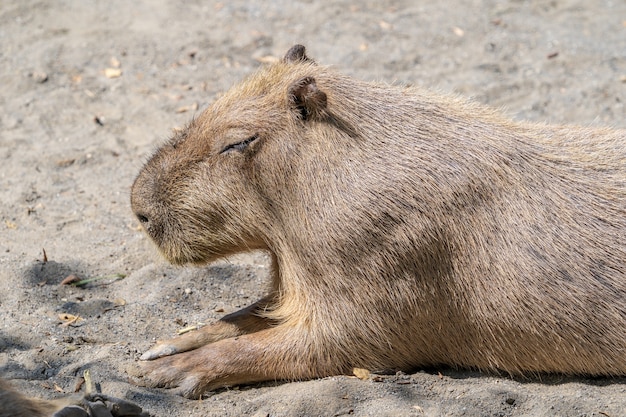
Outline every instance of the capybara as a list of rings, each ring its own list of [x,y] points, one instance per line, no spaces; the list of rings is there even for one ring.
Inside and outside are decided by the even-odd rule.
[[[81,417],[89,415],[81,408],[70,406],[71,401],[67,399],[51,400],[50,401],[31,398],[24,395],[16,390],[5,380],[0,377],[0,417]]]
[[[162,254],[174,264],[202,264],[243,251],[265,250],[272,256],[271,288],[263,299],[196,332],[161,342],[144,354],[132,372],[139,384],[177,388],[184,395],[192,398],[219,387],[265,380],[296,380],[350,373],[354,366],[379,371],[444,366],[518,375],[549,373],[589,375],[626,375],[626,130],[550,125],[510,121],[487,107],[462,99],[412,88],[361,82],[313,62],[297,44],[277,63],[264,68],[228,91],[151,157],[134,182],[130,199],[135,214]]]
[[[143,411],[141,407],[128,401],[97,393],[82,395],[76,394],[53,400],[43,400],[25,396],[14,388],[4,379],[0,378],[0,417],[99,417],[103,416],[122,417],[149,417],[149,413]]]

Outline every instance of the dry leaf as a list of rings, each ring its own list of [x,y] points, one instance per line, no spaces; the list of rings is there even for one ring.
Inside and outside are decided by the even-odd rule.
[[[198,330],[202,327],[205,326],[205,323],[197,323],[199,324],[188,326],[186,327],[178,330],[178,334],[180,335],[193,331]]]
[[[114,303],[115,304],[119,306],[125,306],[126,304],[126,300],[122,298],[118,298],[113,301]]]
[[[170,99],[174,101],[179,101],[183,99],[184,97],[182,94],[166,92],[165,95]]]
[[[56,165],[59,167],[68,167],[74,164],[75,163],[75,159],[73,158],[69,158],[71,159],[65,159],[56,161]]]
[[[54,387],[54,388],[57,392],[61,393],[64,393],[63,389],[58,385],[55,382]]]
[[[82,386],[85,382],[85,379],[82,377],[78,377],[75,384],[73,393],[76,393],[80,391]]]
[[[71,314],[66,313],[62,313],[58,315],[59,319],[63,322],[61,326],[68,326],[72,324],[77,322],[81,319],[80,316],[75,316]]]
[[[60,285],[69,285],[80,281],[80,278],[74,274],[71,274],[61,281]]]
[[[453,30],[454,34],[458,36],[458,37],[462,37],[464,36],[464,32],[461,28],[457,27],[454,27]]]
[[[194,325],[192,325],[178,330],[178,335],[180,335],[193,331],[198,330],[198,326]]]
[[[195,104],[180,107],[176,109],[176,113],[183,113],[192,110],[192,111],[196,111],[198,108],[199,107],[197,103],[193,103]]]
[[[106,68],[104,71],[105,76],[108,78],[116,78],[121,76],[122,74],[122,70],[118,68]]]
[[[370,377],[370,371],[366,369],[360,368],[354,368],[353,370],[353,374],[358,378],[362,380],[368,380]]]
[[[15,229],[17,228],[17,224],[8,220],[5,220],[5,222],[6,226],[10,229]]]
[[[392,27],[390,23],[381,20],[379,23],[379,27],[384,30],[388,30]]]
[[[255,60],[259,62],[264,64],[268,64],[277,63],[279,60],[279,58],[271,55],[265,55],[267,56],[256,57]]]

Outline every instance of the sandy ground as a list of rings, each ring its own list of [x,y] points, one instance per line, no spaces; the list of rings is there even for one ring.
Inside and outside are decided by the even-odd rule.
[[[105,393],[133,400],[156,416],[327,416],[352,414],[362,416],[626,416],[626,379],[573,379],[557,377],[523,380],[438,369],[385,377],[379,382],[340,377],[304,382],[262,384],[210,393],[201,401],[188,400],[161,389],[145,389],[129,384],[124,368],[160,338],[171,337],[184,325],[210,321],[253,302],[264,293],[268,260],[261,254],[244,255],[202,268],[174,268],[162,262],[129,210],[129,188],[140,167],[154,148],[222,91],[272,57],[281,56],[295,42],[307,45],[310,56],[361,79],[416,84],[475,97],[478,101],[505,108],[512,117],[540,121],[626,127],[626,3],[622,0],[515,0],[363,1],[171,1],[19,0],[0,4],[0,205],[0,373],[26,393],[49,399],[74,390],[79,376],[88,368]],[[58,285],[70,273],[82,278],[105,277],[81,289]],[[59,318],[62,313],[80,315],[80,320],[65,326]]]

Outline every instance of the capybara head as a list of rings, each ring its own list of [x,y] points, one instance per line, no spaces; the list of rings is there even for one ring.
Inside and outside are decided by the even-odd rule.
[[[326,105],[326,94],[318,89],[315,78],[309,75],[317,65],[306,56],[303,47],[298,45],[290,49],[282,61],[250,78],[227,92],[154,154],[139,174],[132,188],[131,199],[132,208],[143,227],[169,261],[176,264],[209,262],[215,258],[246,250],[268,248],[269,240],[267,234],[282,221],[281,214],[276,205],[293,182],[289,180],[302,170],[302,164],[311,160],[310,155],[303,154],[303,141],[307,141],[307,125],[323,117]]]

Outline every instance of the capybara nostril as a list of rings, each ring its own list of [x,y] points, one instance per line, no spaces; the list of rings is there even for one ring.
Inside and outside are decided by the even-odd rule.
[[[145,215],[141,213],[136,213],[136,216],[140,223],[145,227],[146,227],[149,222],[149,218]]]

